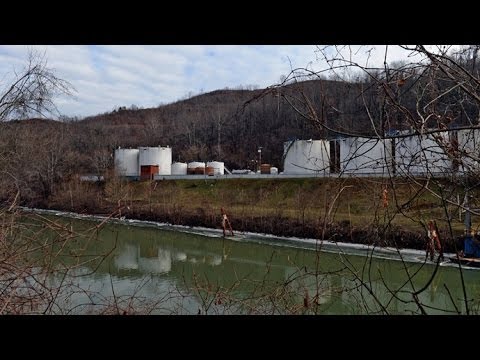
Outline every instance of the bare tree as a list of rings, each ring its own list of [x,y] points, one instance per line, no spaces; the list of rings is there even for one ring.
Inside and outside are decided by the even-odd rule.
[[[384,62],[373,64],[374,49],[370,47],[330,46],[317,48],[317,59],[324,65],[315,71],[311,67],[294,69],[278,84],[270,87],[247,105],[271,95],[280,96],[307,122],[315,126],[323,138],[334,144],[343,141],[352,143],[350,148],[355,150],[343,157],[340,168],[331,167],[330,172],[339,177],[365,172],[363,167],[372,166],[366,161],[367,149],[389,142],[384,146],[384,176],[379,179],[391,201],[390,205],[377,201],[372,204],[371,240],[373,244],[401,247],[394,237],[393,226],[398,219],[408,219],[427,232],[428,220],[437,220],[441,223],[443,239],[452,249],[456,247],[454,228],[464,225],[456,220],[454,214],[466,208],[458,199],[463,199],[470,190],[478,186],[478,165],[480,149],[474,145],[475,132],[480,123],[480,79],[477,62],[478,46],[401,46],[401,48],[409,59],[398,63],[389,61],[392,46],[386,46],[380,57]],[[410,294],[420,313],[426,313],[427,309],[418,296],[426,290],[437,274],[438,262],[429,280],[419,289],[411,288]],[[419,204],[426,195],[432,200],[429,211],[411,212],[412,204]],[[399,183],[410,183],[413,191],[406,199],[395,192]],[[304,85],[313,79],[321,84],[319,92],[312,92]],[[375,297],[374,289],[359,276],[362,287]],[[468,291],[463,285],[465,312],[469,314]],[[459,270],[463,281],[462,268],[459,264]],[[392,296],[399,289],[391,289]],[[339,85],[332,88],[333,82]]]
[[[45,117],[48,114],[59,114],[58,110],[54,102],[54,97],[60,94],[64,94],[71,95],[74,90],[72,85],[66,81],[57,77],[51,69],[47,67],[47,62],[44,54],[32,50],[28,55],[27,62],[25,66],[20,72],[14,71],[14,77],[12,82],[8,84],[0,84],[2,88],[0,91],[0,122],[15,117],[24,117],[34,115]]]
[[[29,141],[36,136],[42,138],[42,134],[33,134],[28,130],[22,134],[13,134],[10,140],[1,144],[0,153],[0,179],[2,184],[15,184],[6,189],[12,191],[11,201],[0,206],[0,246],[1,250],[0,263],[0,313],[56,313],[55,305],[60,292],[64,285],[65,275],[64,268],[57,266],[56,262],[66,244],[75,236],[70,229],[44,218],[36,223],[25,224],[17,207],[20,201],[19,195],[30,188],[31,176],[38,176],[44,192],[51,193],[62,162],[64,139],[53,139],[50,133],[50,141],[44,142],[45,147],[37,148],[35,142]],[[61,93],[70,95],[72,88],[69,83],[59,78],[47,67],[45,57],[33,51],[29,55],[27,64],[20,74],[15,72],[13,83],[3,86],[0,97],[0,121],[4,121],[17,117],[52,114],[58,111],[53,102],[55,96]],[[52,230],[56,236],[47,241],[43,235],[46,229]],[[54,272],[60,276],[59,281],[52,285],[50,275]],[[7,129],[6,123],[0,123],[2,130]],[[30,255],[34,252],[41,253],[41,257]],[[18,169],[27,169],[19,172]]]

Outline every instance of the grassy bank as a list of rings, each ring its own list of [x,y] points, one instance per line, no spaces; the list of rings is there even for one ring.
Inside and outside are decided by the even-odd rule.
[[[425,245],[425,223],[431,219],[436,220],[447,251],[454,250],[453,239],[463,233],[463,223],[459,216],[459,208],[453,204],[462,190],[446,181],[436,185],[424,180],[413,182],[375,178],[316,179],[307,178],[303,179],[270,179],[185,180],[130,182],[112,178],[102,185],[73,182],[65,185],[51,198],[46,207],[86,213],[100,213],[105,214],[116,212],[121,216],[147,220],[166,221],[176,224],[203,226],[220,228],[220,207],[226,208],[234,230],[259,232],[287,236],[310,237],[342,241],[424,249]],[[447,203],[435,194],[439,193],[451,203]],[[453,236],[447,221],[447,213],[451,220],[450,224]]]

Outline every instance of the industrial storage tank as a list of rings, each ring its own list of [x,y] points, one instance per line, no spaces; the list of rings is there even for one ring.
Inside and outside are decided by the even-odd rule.
[[[340,145],[340,170],[347,174],[389,174],[392,170],[392,139],[374,139],[358,137],[349,137],[336,140]]]
[[[177,162],[171,164],[171,175],[187,175],[187,163]]]
[[[188,163],[187,168],[187,173],[190,174],[204,174],[205,172],[205,163],[203,162],[194,162],[196,161]]]
[[[276,167],[271,167],[270,170],[270,174],[274,175],[278,175],[278,168]]]
[[[142,166],[143,168],[143,172],[145,175],[148,171],[149,175],[157,174],[162,175],[171,175],[172,152],[170,147],[163,147],[160,146],[156,147],[139,147],[139,166],[138,173],[142,176]]]
[[[411,175],[424,174],[440,174],[445,175],[453,169],[453,165],[448,153],[447,153],[444,145],[449,143],[449,136],[447,132],[439,132],[435,134],[424,134],[420,135],[414,134],[410,136],[396,139],[395,155],[396,165],[396,169],[399,174],[407,174]]]
[[[470,171],[477,170],[480,166],[479,158],[478,154],[480,153],[480,129],[464,129],[462,130],[458,130],[456,138],[457,142],[457,159],[456,163],[460,164],[459,169],[461,171]],[[455,149],[454,141],[451,141],[451,148]]]
[[[115,170],[118,175],[123,176],[139,176],[139,149],[128,149],[118,147],[120,148],[115,149],[114,156],[115,166]]]
[[[209,176],[212,176],[216,175],[214,173],[214,168],[210,166],[206,166],[205,169],[205,174]]]
[[[284,174],[328,174],[330,167],[330,142],[325,140],[297,140],[284,143]]]
[[[224,175],[225,171],[224,162],[212,161],[207,163],[207,167],[209,167],[213,168],[214,175]]]

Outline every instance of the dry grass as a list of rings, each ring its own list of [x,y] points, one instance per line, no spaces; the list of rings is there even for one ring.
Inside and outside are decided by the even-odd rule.
[[[421,189],[425,182],[418,184],[397,180],[391,183],[389,179],[368,178],[321,179],[308,178],[304,179],[232,179],[220,181],[214,179],[202,180],[182,180],[150,182],[132,182],[122,189],[122,196],[126,204],[132,204],[139,208],[144,208],[148,206],[166,211],[179,211],[191,213],[205,213],[215,215],[223,206],[231,216],[244,217],[281,216],[302,221],[315,222],[331,221],[340,222],[348,222],[355,226],[362,226],[374,223],[391,223],[409,231],[423,231],[421,222],[430,219],[436,219],[440,227],[446,227],[447,221],[441,199],[433,195],[431,191],[437,191],[437,185],[428,184],[428,189]],[[458,217],[459,207],[449,206],[448,210],[453,221],[452,225],[456,233],[460,234],[463,229],[463,224]],[[388,191],[388,207],[384,208],[382,194],[385,187]],[[457,190],[452,187],[450,197],[454,198]],[[116,202],[115,197],[111,197],[109,202]]]

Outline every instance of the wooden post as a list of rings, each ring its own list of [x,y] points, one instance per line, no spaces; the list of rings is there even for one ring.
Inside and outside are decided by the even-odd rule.
[[[231,236],[234,236],[233,230],[231,224],[225,211],[223,207],[221,209],[222,218],[222,222],[223,236],[224,238],[226,236],[227,226],[231,234]]]

